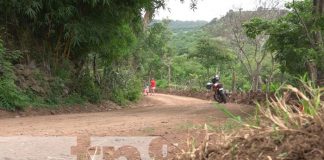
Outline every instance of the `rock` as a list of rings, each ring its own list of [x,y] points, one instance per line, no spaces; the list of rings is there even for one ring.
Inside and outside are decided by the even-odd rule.
[[[31,69],[35,69],[36,67],[35,61],[31,61],[28,65],[29,68]]]
[[[32,88],[31,89],[36,92],[39,93],[43,94],[46,92],[43,90],[44,89],[39,86],[35,85],[30,87]]]
[[[116,106],[115,109],[120,110],[123,108],[120,106]]]
[[[28,68],[24,69],[22,74],[26,77],[30,76],[32,74],[32,70]]]
[[[37,81],[33,78],[30,78],[29,80],[29,84],[32,85],[37,85]]]
[[[28,89],[29,87],[30,86],[26,83],[22,82],[20,82],[20,87],[23,89]]]
[[[20,86],[25,80],[26,79],[22,76],[17,76],[16,83]]]
[[[23,72],[23,70],[18,70],[18,69],[15,71],[16,75],[23,75],[24,70]]]
[[[64,88],[63,90],[63,94],[66,95],[70,94],[69,93],[69,89],[68,88]]]
[[[43,77],[45,81],[50,81],[51,78],[47,76],[45,76]]]

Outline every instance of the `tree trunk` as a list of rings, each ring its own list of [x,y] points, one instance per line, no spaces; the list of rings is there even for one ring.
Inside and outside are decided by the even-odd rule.
[[[275,53],[271,52],[271,68],[270,75],[267,77],[266,82],[266,93],[269,93],[270,91],[270,86],[272,82],[273,74],[274,76],[275,66],[275,59],[274,54]]]
[[[258,79],[257,91],[262,92],[262,88],[263,82],[262,83],[262,78],[259,74]]]
[[[83,59],[82,58],[79,62],[79,63],[76,64],[76,70],[75,74],[76,72],[76,77],[79,79],[81,76],[82,71],[84,66],[85,65],[87,60]]]
[[[270,91],[270,86],[272,82],[273,74],[273,69],[268,77],[267,76],[266,83],[266,93],[269,93]]]
[[[100,83],[99,77],[97,71],[97,64],[96,60],[97,62],[96,58],[96,54],[94,54],[93,61],[93,75],[97,84],[99,85]]]
[[[151,10],[146,10],[143,18],[143,26],[144,32],[146,30],[148,25],[152,19],[153,13]]]
[[[171,83],[171,66],[169,63],[168,68],[168,83],[169,93],[171,90],[171,85],[170,87]]]
[[[232,92],[235,93],[236,93],[236,75],[234,67],[232,70]]]
[[[254,73],[251,79],[253,80],[251,80],[252,82],[252,91],[255,92],[257,91],[258,80],[258,76]]]
[[[152,68],[150,66],[148,73],[148,81],[150,81],[152,77]]]
[[[315,62],[311,60],[312,61],[309,61],[306,63],[308,72],[309,72],[309,75],[312,81],[315,83],[317,82],[317,69],[316,64]]]
[[[313,0],[313,13],[315,18],[318,19],[319,17],[317,16],[323,16],[324,4],[324,0]],[[314,37],[315,44],[320,47],[323,45],[323,41],[321,31],[316,31]]]
[[[170,86],[171,80],[171,67],[172,66],[168,65],[168,86]]]
[[[262,66],[261,67],[261,62],[258,62],[257,65],[256,72],[256,76],[257,84],[256,85],[257,91],[262,91],[262,86],[263,82],[262,84],[261,72]]]
[[[260,89],[260,85],[262,84],[259,83],[260,79],[260,72],[261,68],[260,64],[257,64],[257,66],[252,76],[252,91],[255,92],[259,89]]]
[[[323,14],[324,6],[324,0],[313,0],[313,14]]]
[[[93,61],[93,72],[95,78],[97,74],[96,60],[96,54],[94,54]]]
[[[321,17],[319,16],[323,16],[324,14],[324,0],[313,0],[313,16],[315,17],[315,21]],[[307,65],[307,69],[309,73],[309,75],[311,79],[314,83],[316,83],[318,79],[317,74],[317,68],[316,64],[313,60],[309,60],[311,61],[308,61],[306,65]],[[314,48],[318,51],[318,55],[319,53],[320,55],[323,50],[323,42],[321,30],[316,30],[314,34],[314,40],[317,48]]]

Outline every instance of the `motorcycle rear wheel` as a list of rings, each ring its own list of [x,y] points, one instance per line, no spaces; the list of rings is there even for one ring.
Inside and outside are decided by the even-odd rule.
[[[223,103],[227,103],[226,95],[225,95],[223,91],[220,91],[219,94],[220,94],[220,98],[223,100],[221,100],[222,102]]]

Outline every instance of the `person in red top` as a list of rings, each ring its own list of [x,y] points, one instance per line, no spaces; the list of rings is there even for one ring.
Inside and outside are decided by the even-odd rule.
[[[155,94],[156,84],[155,80],[154,79],[153,77],[150,82],[151,94],[151,95]]]

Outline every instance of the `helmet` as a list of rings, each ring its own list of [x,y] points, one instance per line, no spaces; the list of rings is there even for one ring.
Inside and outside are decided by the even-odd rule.
[[[212,83],[214,83],[214,84],[218,82],[220,79],[219,75],[215,75],[212,79]]]
[[[214,79],[215,78],[218,82],[220,79],[219,75],[215,75]]]

